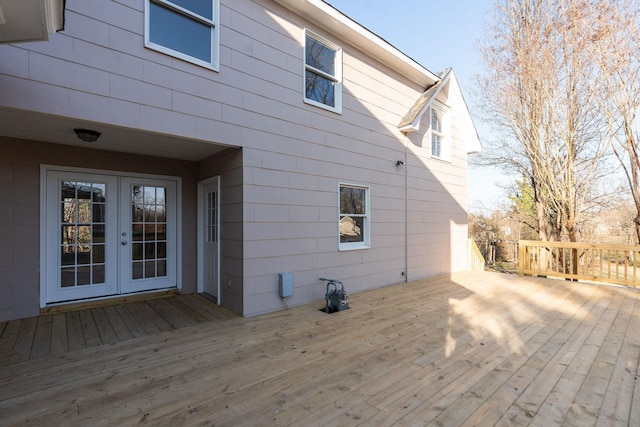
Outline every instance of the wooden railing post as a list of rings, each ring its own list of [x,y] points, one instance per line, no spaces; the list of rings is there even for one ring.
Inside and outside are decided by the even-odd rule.
[[[640,251],[640,246],[612,244],[593,244],[573,242],[559,242],[519,241],[519,275],[530,275],[558,277],[574,280],[588,280],[636,286],[640,286],[640,278],[637,273],[637,255]]]

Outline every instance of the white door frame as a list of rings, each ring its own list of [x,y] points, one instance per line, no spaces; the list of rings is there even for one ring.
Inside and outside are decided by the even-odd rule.
[[[220,284],[220,194],[220,175],[202,180],[197,182],[197,293],[204,293],[204,231],[205,225],[204,210],[206,203],[204,192],[204,187],[209,184],[213,183],[216,188],[217,195],[216,202],[217,203],[216,210],[218,227],[216,227],[217,234],[216,239],[216,261],[217,269],[216,273],[217,291],[217,304],[221,305]]]
[[[113,176],[118,178],[127,177],[149,179],[170,180],[176,182],[175,201],[176,210],[175,215],[176,220],[175,241],[175,280],[177,289],[182,289],[182,178],[177,176],[156,175],[110,170],[105,170],[42,164],[40,168],[40,279],[40,308],[47,307],[47,295],[48,273],[46,268],[49,244],[47,223],[49,218],[49,213],[47,209],[47,178],[48,172],[81,173],[94,175]],[[119,294],[93,298],[90,299],[106,299],[121,295]],[[49,304],[53,305],[66,304],[62,302]],[[116,273],[119,277],[120,271]]]

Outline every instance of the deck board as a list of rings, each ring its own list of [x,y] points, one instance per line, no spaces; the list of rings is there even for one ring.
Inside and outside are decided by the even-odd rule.
[[[105,311],[103,307],[91,308],[90,311],[94,321],[102,344],[112,344],[120,341],[110,320]]]
[[[278,425],[296,426],[443,425],[636,425],[640,419],[640,392],[637,379],[640,356],[640,292],[636,289],[486,273],[475,273],[441,277],[350,295],[350,310],[329,315],[318,310],[322,304],[313,304],[246,319],[206,311],[207,301],[197,296],[153,302],[142,301],[89,312],[99,337],[108,320],[115,343],[74,350],[55,356],[0,366],[0,418],[9,423],[73,425],[204,425],[229,426]],[[27,318],[20,322],[8,322],[0,339],[0,357],[3,347],[23,348],[22,329],[31,329]],[[65,315],[67,327],[78,323],[90,329],[87,314]],[[58,320],[51,319],[51,337],[55,336]]]
[[[50,355],[60,355],[66,353],[69,349],[67,329],[67,319],[65,313],[57,313],[52,315],[52,323]]]
[[[11,357],[18,334],[22,323],[22,319],[18,319],[7,323],[0,338],[0,366],[7,365]]]
[[[27,318],[22,321],[12,352],[9,362],[11,364],[18,363],[29,360],[33,343],[38,318]]]
[[[67,336],[68,338],[68,345],[69,351],[74,351],[83,349],[87,347],[86,345],[82,327],[82,323],[79,311],[74,311],[66,313]]]
[[[48,315],[37,317],[36,328],[30,354],[30,359],[38,359],[44,357],[49,356],[51,347],[52,323],[52,316]]]
[[[127,322],[121,317],[116,307],[112,306],[106,306],[103,308],[106,316],[112,328],[117,340],[120,341],[131,339],[134,337],[130,330],[127,326]]]
[[[137,302],[133,304],[128,304],[127,308],[130,312],[140,323],[143,327],[146,333],[155,333],[163,331],[169,331],[174,329],[174,327],[168,320],[163,318],[161,314],[155,311],[152,307],[153,306],[145,301],[143,302]]]
[[[141,303],[132,303],[130,304],[124,304],[113,307],[133,337],[139,337],[147,335],[151,333],[159,333],[160,329],[152,322],[147,320],[143,312],[136,307]]]

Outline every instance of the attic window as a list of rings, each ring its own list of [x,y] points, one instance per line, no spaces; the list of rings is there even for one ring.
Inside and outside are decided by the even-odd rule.
[[[448,122],[449,120],[449,113],[447,108],[439,103],[433,102],[430,108],[430,125],[431,147],[431,153],[432,157],[448,161],[451,157],[450,139]]]
[[[342,50],[337,46],[318,36],[307,32],[305,39],[305,102],[334,112],[341,113],[342,87]]]
[[[145,0],[145,46],[189,62],[208,68],[218,70],[219,8],[219,0]]]

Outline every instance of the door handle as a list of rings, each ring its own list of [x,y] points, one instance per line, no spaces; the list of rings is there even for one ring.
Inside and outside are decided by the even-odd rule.
[[[126,240],[122,240],[124,241],[121,241],[121,245],[125,246],[125,244],[126,246],[128,242]]]

